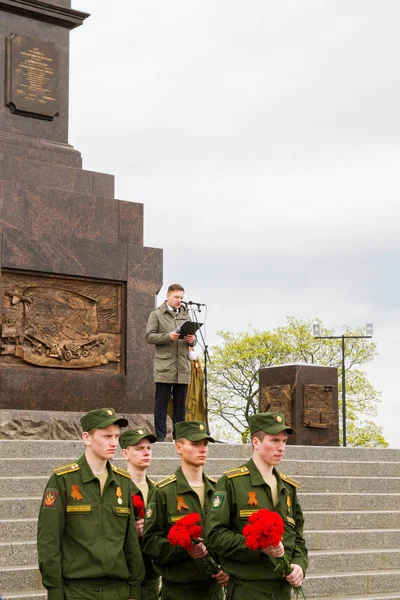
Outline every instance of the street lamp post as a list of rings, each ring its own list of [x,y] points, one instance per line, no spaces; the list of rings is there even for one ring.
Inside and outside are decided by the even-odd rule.
[[[373,323],[367,323],[365,330],[367,335],[355,335],[327,336],[320,336],[320,327],[319,323],[313,323],[313,337],[317,339],[341,339],[342,367],[342,423],[343,443],[343,447],[347,446],[346,416],[346,389],[345,366],[345,339],[363,339],[372,338],[373,334]]]

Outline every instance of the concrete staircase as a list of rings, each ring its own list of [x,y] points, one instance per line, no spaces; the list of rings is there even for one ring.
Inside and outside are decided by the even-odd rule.
[[[281,470],[299,480],[301,484],[300,496],[306,520],[306,536],[310,554],[310,567],[303,587],[308,598],[330,600],[400,600],[400,450],[381,449],[297,447],[289,447]],[[44,600],[46,594],[42,587],[37,566],[36,539],[36,519],[44,487],[52,469],[76,459],[82,452],[82,442],[72,441],[0,440],[0,591],[5,599]],[[211,445],[207,471],[210,475],[219,476],[225,470],[246,462],[251,452],[250,446]],[[173,444],[155,444],[151,476],[158,479],[173,472],[178,466]],[[123,461],[118,458],[117,463],[123,466]]]

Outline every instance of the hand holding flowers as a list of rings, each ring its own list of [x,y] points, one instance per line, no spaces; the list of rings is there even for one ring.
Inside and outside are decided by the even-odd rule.
[[[285,577],[289,585],[291,585],[297,597],[301,593],[305,600],[305,596],[301,584],[303,577],[302,569],[297,565],[291,565],[289,559],[284,553],[284,547],[281,540],[284,532],[284,523],[282,518],[278,513],[265,509],[260,509],[251,515],[248,520],[250,522],[243,528],[243,534],[246,540],[246,545],[249,549],[256,550],[260,550],[270,557],[277,561],[276,569],[280,569]]]

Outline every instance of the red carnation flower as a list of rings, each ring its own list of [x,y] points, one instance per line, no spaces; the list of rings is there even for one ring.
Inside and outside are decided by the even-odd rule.
[[[137,494],[133,495],[132,496],[132,500],[134,508],[134,512],[135,516],[139,519],[144,519],[144,512],[145,506],[143,501],[141,497]]]

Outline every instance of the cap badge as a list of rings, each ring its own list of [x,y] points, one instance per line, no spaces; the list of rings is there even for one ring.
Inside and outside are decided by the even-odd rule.
[[[141,436],[144,432],[143,430],[139,429],[138,432]]]
[[[112,416],[113,415],[113,411],[109,409],[108,408],[107,413],[108,415]]]
[[[248,500],[247,504],[250,506],[258,506],[258,501],[256,497],[256,492],[252,491],[249,491],[248,494]]]
[[[199,427],[200,430],[203,431],[205,429],[203,424],[200,424]]]
[[[276,419],[277,419],[278,423],[281,423],[282,422],[282,418],[279,414]]]
[[[83,496],[80,491],[80,486],[78,485],[72,485],[71,490],[71,497],[76,500],[79,501],[83,499]]]
[[[117,501],[120,506],[123,502],[122,497],[122,491],[121,487],[117,487],[116,490],[116,494],[118,499],[117,500]]]

